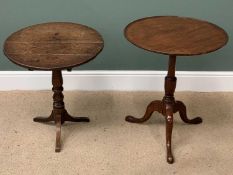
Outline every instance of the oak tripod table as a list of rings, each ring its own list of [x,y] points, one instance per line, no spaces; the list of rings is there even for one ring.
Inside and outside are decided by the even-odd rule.
[[[91,28],[80,24],[64,22],[55,22],[51,23],[47,23],[34,25],[18,31],[9,36],[5,42],[4,47],[4,53],[14,63],[27,68],[30,70],[41,70],[52,71],[52,82],[54,95],[53,96],[53,109],[50,116],[46,118],[42,117],[33,118],[35,122],[47,122],[54,121],[56,125],[56,144],[55,151],[60,153],[61,147],[61,126],[65,121],[76,122],[89,122],[89,118],[85,117],[73,117],[69,115],[65,108],[63,99],[64,97],[62,92],[63,88],[62,70],[67,70],[71,72],[72,68],[85,63],[96,57],[103,47],[103,40],[101,36],[98,32]]]
[[[175,100],[174,95],[176,84],[175,70],[176,58],[178,56],[188,56],[205,54],[216,50],[224,46],[228,42],[228,37],[225,31],[219,27],[208,22],[190,18],[171,16],[157,16],[153,17],[150,17],[137,20],[129,24],[125,29],[125,37],[132,43],[138,47],[153,52],[169,55],[168,73],[165,79],[165,95],[161,101],[157,100],[153,101],[148,105],[145,113],[142,118],[136,118],[132,116],[126,116],[126,121],[134,123],[141,123],[147,121],[155,110],[160,113],[166,118],[166,137],[167,159],[167,163],[173,163],[174,161],[173,155],[171,149],[171,139],[173,124],[173,113],[179,112],[181,118],[185,123],[192,124],[197,124],[202,123],[202,119],[198,117],[191,119],[187,119],[186,108],[183,102]]]

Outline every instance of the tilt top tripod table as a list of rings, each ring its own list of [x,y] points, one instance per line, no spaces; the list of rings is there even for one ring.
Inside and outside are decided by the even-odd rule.
[[[62,92],[63,88],[62,70],[66,70],[71,71],[73,67],[83,64],[95,58],[100,53],[103,48],[104,43],[100,34],[92,28],[79,24],[64,22],[56,22],[52,23],[47,23],[30,26],[12,34],[12,35],[7,38],[4,45],[4,53],[14,63],[27,68],[30,70],[41,70],[52,71],[52,82],[54,95],[53,96],[53,109],[51,114],[48,118],[40,117],[33,118],[35,122],[47,122],[54,121],[56,125],[56,146],[55,151],[60,153],[61,147],[61,126],[65,121],[78,122],[89,122],[89,118],[85,117],[73,117],[69,115],[65,108],[64,102],[63,100],[64,96]]]
[[[224,46],[228,42],[228,37],[225,31],[216,25],[203,21],[195,19],[172,16],[159,16],[155,17],[150,17],[137,20],[129,24],[125,29],[125,36],[128,40],[130,42],[138,47],[149,51],[169,55],[169,59],[168,72],[165,78],[165,96],[161,101],[157,100],[153,101],[149,104],[143,117],[141,118],[136,118],[132,116],[127,116],[124,120],[134,123],[141,123],[147,121],[155,110],[160,113],[166,118],[166,136],[167,158],[167,163],[174,163],[174,158],[171,149],[171,139],[173,124],[173,113],[179,112],[181,118],[185,123],[192,124],[198,124],[203,121],[199,116],[193,119],[188,119],[186,113],[186,108],[183,102],[175,100],[174,95],[176,84],[175,70],[176,58],[178,56],[188,56],[205,54],[216,50]]]

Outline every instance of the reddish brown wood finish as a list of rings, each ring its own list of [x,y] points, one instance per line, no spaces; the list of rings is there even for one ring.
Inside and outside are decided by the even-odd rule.
[[[103,48],[103,40],[100,34],[93,29],[79,24],[59,22],[50,23],[40,24],[25,28],[13,34],[5,41],[4,50],[5,55],[13,62],[30,70],[38,69],[39,70],[52,70],[52,81],[53,87],[52,89],[54,93],[53,98],[53,109],[51,115],[48,117],[38,117],[34,118],[34,122],[47,122],[54,121],[56,125],[56,144],[55,151],[60,153],[61,147],[61,126],[65,121],[78,122],[89,122],[89,118],[85,117],[73,117],[69,115],[65,108],[63,99],[64,97],[62,92],[63,90],[62,69],[66,69],[70,71],[74,67],[85,63],[94,58]]]
[[[165,17],[151,17],[138,20],[128,25],[125,30],[125,35],[127,39],[138,47],[151,51],[170,55],[168,67],[168,72],[165,78],[165,95],[162,101],[157,100],[152,102],[148,105],[144,116],[140,118],[136,118],[132,116],[126,116],[125,120],[134,123],[143,123],[149,119],[154,111],[161,113],[166,118],[166,137],[167,159],[167,163],[174,163],[174,158],[172,153],[171,144],[173,121],[173,113],[179,112],[182,121],[189,124],[197,124],[202,123],[202,119],[199,117],[192,119],[187,119],[186,108],[183,102],[175,100],[174,95],[177,80],[175,76],[176,55],[195,55],[207,53],[218,49],[222,47],[227,43],[228,37],[224,30],[210,23],[194,19],[170,16]]]
[[[135,45],[146,50],[159,53],[170,55],[198,55],[211,52],[216,50],[222,47],[227,43],[228,39],[227,33],[221,28],[211,23],[191,18],[178,17],[174,16],[158,16],[154,17],[151,17],[140,19],[131,23],[126,27],[125,31],[125,35],[128,40]]]

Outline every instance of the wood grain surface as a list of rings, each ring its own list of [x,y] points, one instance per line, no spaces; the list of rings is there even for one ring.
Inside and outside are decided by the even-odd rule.
[[[216,50],[222,47],[227,43],[228,39],[227,33],[221,28],[213,24],[208,22],[190,18],[179,17],[175,16],[156,16],[154,17],[150,17],[137,20],[129,24],[125,29],[125,36],[130,42],[139,47],[149,51],[170,55],[198,55],[208,53]]]
[[[51,23],[47,23],[34,25],[23,29],[19,31],[14,33],[6,39],[4,46],[4,52],[7,57],[12,61],[17,64],[25,67],[33,69],[46,70],[63,69],[70,68],[80,65],[94,58],[102,49],[104,44],[103,40],[101,36],[98,32],[91,28],[83,25],[73,23],[63,22],[55,22]]]

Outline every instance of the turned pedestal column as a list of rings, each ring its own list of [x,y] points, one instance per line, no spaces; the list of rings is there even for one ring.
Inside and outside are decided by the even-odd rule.
[[[88,122],[90,121],[89,118],[85,117],[73,117],[69,115],[65,108],[65,105],[63,100],[64,98],[64,96],[62,92],[63,90],[63,86],[62,72],[59,70],[55,70],[53,71],[52,72],[52,82],[53,86],[52,91],[54,92],[53,99],[53,109],[51,115],[48,117],[38,117],[34,118],[34,121],[37,122],[47,122],[54,121],[56,125],[56,145],[55,150],[56,152],[60,152],[61,148],[61,126],[65,121],[76,122]]]
[[[177,78],[175,76],[175,72],[176,56],[172,55],[171,55],[169,59],[169,63],[167,76],[165,78],[165,94],[162,100],[161,101],[159,100],[153,101],[149,104],[145,113],[143,117],[141,118],[136,118],[132,116],[128,116],[126,117],[126,121],[134,123],[142,123],[148,120],[151,116],[154,111],[156,111],[160,113],[165,117],[166,123],[166,139],[167,155],[167,159],[168,163],[173,163],[174,160],[171,149],[171,140],[173,125],[173,114],[177,112],[179,112],[181,118],[185,123],[194,124],[198,124],[202,122],[202,120],[199,116],[191,120],[187,118],[186,109],[186,108],[183,102],[179,101],[175,101],[174,94],[175,91]]]

